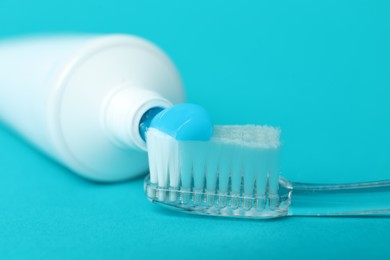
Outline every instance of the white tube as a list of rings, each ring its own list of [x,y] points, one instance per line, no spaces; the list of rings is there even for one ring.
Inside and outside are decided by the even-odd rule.
[[[156,46],[138,37],[123,35],[98,36],[94,35],[72,35],[68,36],[22,38],[0,42],[0,119],[7,123],[26,139],[49,155],[75,172],[87,178],[98,181],[118,181],[138,176],[147,172],[147,155],[145,151],[145,145],[138,132],[138,123],[144,112],[153,107],[167,107],[185,100],[181,81],[178,73],[170,59]]]

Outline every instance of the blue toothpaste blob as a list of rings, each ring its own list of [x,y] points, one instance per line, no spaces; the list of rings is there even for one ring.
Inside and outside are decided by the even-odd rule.
[[[202,107],[196,104],[184,103],[165,109],[156,115],[152,120],[150,126],[174,138],[179,141],[209,141],[213,133],[213,125],[209,113]]]
[[[164,110],[163,108],[159,107],[155,107],[148,110],[148,111],[144,113],[140,121],[139,128],[139,132],[141,136],[144,141],[146,140],[146,136],[145,135],[147,130],[150,126],[153,119],[157,114]]]

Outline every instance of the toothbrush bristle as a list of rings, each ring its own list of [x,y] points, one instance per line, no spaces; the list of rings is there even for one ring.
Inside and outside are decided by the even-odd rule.
[[[150,186],[153,191],[147,191],[148,197],[153,200],[176,207],[199,209],[203,211],[227,211],[223,214],[234,214],[235,211],[256,212],[277,210],[280,200],[278,193],[279,180],[278,156],[280,144],[279,137],[281,131],[277,128],[262,126],[244,125],[246,126],[215,126],[214,133],[212,139],[206,142],[196,141],[177,141],[172,137],[152,128],[146,133],[148,149],[150,170]]]

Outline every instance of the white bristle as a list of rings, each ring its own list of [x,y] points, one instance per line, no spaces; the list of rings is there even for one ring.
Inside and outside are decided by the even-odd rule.
[[[240,146],[236,145],[234,145],[231,150],[232,154],[230,157],[232,158],[230,173],[231,177],[231,191],[233,195],[238,195],[240,194],[241,186],[241,176],[243,163],[242,162],[242,150],[243,150]]]
[[[193,170],[193,150],[192,143],[190,142],[179,142],[179,149],[178,156],[180,172],[181,182],[181,190],[185,192],[181,195],[183,195],[182,202],[185,203],[189,202],[190,197],[189,193],[186,193],[191,191],[192,180]]]
[[[266,205],[268,199],[270,208],[278,206],[278,180],[279,176],[278,159],[278,152],[280,144],[279,137],[280,129],[264,126],[216,126],[212,139],[207,142],[179,141],[155,129],[149,129],[147,136],[150,170],[150,181],[162,188],[170,188],[169,201],[176,201],[178,192],[181,193],[181,203],[186,204],[190,202],[198,206],[204,201],[209,206],[215,206],[223,208],[228,206],[232,209],[243,208],[248,211],[253,207],[262,211]],[[165,195],[156,195],[159,200],[165,199]]]
[[[258,158],[255,162],[256,170],[255,176],[256,174],[256,195],[259,196],[263,196],[266,194],[267,184],[267,155],[268,151],[266,150],[258,150],[256,154]]]
[[[218,167],[220,158],[221,148],[221,144],[217,143],[210,143],[209,148],[206,152],[207,153],[206,160],[205,174],[206,180],[206,193],[208,194],[206,199],[208,205],[212,205],[214,202],[214,195],[216,191],[217,185],[218,171],[219,171]]]
[[[231,145],[222,143],[221,145],[221,149],[219,165],[218,184],[218,192],[224,194],[228,192],[228,190],[229,180],[231,171],[232,163],[234,152],[235,147]]]
[[[257,168],[257,158],[253,155],[257,152],[250,148],[247,148],[243,153],[243,187],[243,198],[244,196],[243,207],[247,210],[249,210],[252,206],[252,201],[255,185],[255,179]]]
[[[206,156],[204,152],[206,150],[204,149],[205,143],[203,142],[195,142],[191,145],[193,146],[192,150],[193,156],[192,155],[193,165],[194,186],[195,189],[199,190],[203,190],[204,184],[204,180]]]
[[[195,192],[195,195],[194,202],[198,204],[201,202],[201,194],[199,193],[202,193],[204,188],[204,184],[206,161],[205,146],[208,144],[205,142],[193,142],[193,152],[192,150],[193,156],[192,155],[193,163],[193,192]]]
[[[163,133],[155,129],[151,129],[147,134],[147,138],[148,148],[150,153],[149,157],[150,171],[154,171],[152,175],[157,175],[157,185],[159,188],[166,189],[168,188],[169,172],[170,172],[169,165],[171,154],[170,154],[172,143],[171,138]],[[167,194],[163,191],[157,194],[159,200],[165,200],[166,195]]]
[[[171,190],[175,190],[179,189],[180,181],[180,173],[178,152],[178,142],[174,139],[169,136],[166,136],[167,142],[168,140],[169,149],[167,154],[168,158],[168,167],[169,185],[169,189]],[[169,197],[171,201],[176,201],[177,197],[177,193],[175,192],[170,192]]]
[[[260,148],[253,154],[254,158],[253,157],[255,170],[256,188],[256,192],[255,196],[257,199],[257,203],[256,207],[260,210],[262,210],[265,206],[266,200],[267,184],[268,186],[267,179],[267,155],[269,152],[269,150]],[[278,178],[280,174],[277,174],[276,178]]]
[[[271,150],[269,154],[267,171],[268,173],[268,194],[270,205],[270,207],[276,208],[278,205],[279,198],[278,193],[278,185],[279,177],[278,179],[279,173],[279,155],[278,150]]]
[[[157,148],[155,144],[158,140],[158,136],[156,136],[157,133],[148,132],[147,137],[149,150],[148,153],[148,157],[150,176],[150,181],[153,185],[157,185],[158,181],[157,172],[157,166],[156,161],[158,154],[159,156],[159,151],[155,148]],[[153,130],[151,129],[151,131],[155,131]]]
[[[168,153],[169,149],[167,140],[163,138],[160,148],[160,154],[156,159],[157,166],[158,186],[161,188],[167,188],[168,184],[168,164],[169,160]]]
[[[242,149],[244,150],[242,155],[243,159],[243,163],[244,183],[244,189],[243,193],[245,197],[252,197],[253,195],[255,181],[256,173],[258,170],[258,164],[259,160],[258,155],[259,155],[257,149],[252,148],[248,148],[246,149]]]

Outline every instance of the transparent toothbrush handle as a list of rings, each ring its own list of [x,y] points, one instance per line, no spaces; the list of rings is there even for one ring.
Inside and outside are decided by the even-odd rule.
[[[323,185],[319,184],[310,184],[290,182],[285,179],[281,178],[280,181],[281,186],[291,192],[291,203],[288,211],[288,215],[301,216],[360,216],[364,215],[371,216],[390,216],[390,181],[384,181],[360,183]]]

